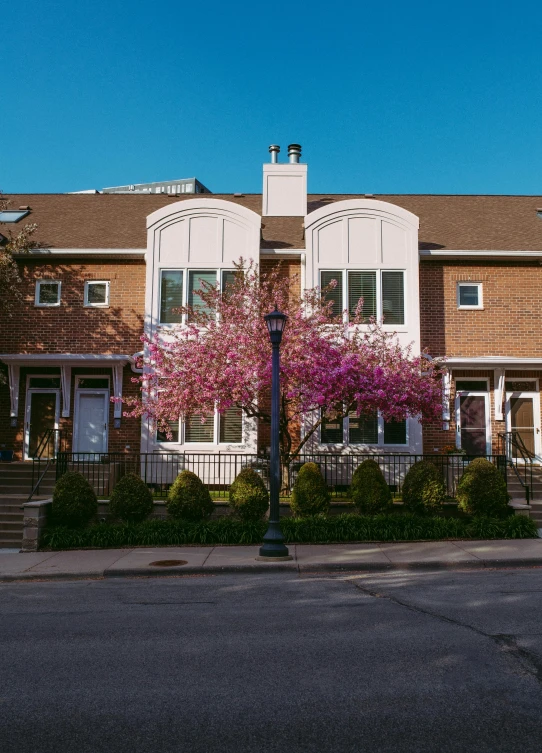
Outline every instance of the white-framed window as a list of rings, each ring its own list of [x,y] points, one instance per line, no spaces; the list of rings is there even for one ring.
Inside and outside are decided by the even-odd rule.
[[[333,301],[333,314],[336,315],[347,308],[350,317],[354,316],[359,299],[363,297],[363,307],[362,312],[365,322],[374,317],[383,321],[384,325],[405,325],[406,321],[405,308],[405,275],[404,270],[336,270],[320,270],[320,287],[326,287],[333,280],[337,280],[337,286],[326,295],[326,300]]]
[[[159,324],[177,324],[183,322],[183,317],[177,309],[186,306],[201,310],[205,308],[203,301],[197,293],[204,282],[214,285],[218,284],[222,291],[226,290],[228,285],[234,281],[236,272],[232,269],[177,269],[165,268],[160,270],[159,293]]]
[[[44,307],[54,307],[60,305],[61,297],[61,281],[45,280],[37,280],[35,290],[35,306]]]
[[[349,446],[366,445],[373,446],[408,445],[408,429],[406,420],[386,422],[378,412],[374,411],[373,415],[366,415],[358,416],[353,412],[343,418],[327,419],[324,415],[320,429],[320,443],[330,445],[345,445]]]
[[[208,416],[203,424],[200,415],[189,416],[185,421],[171,421],[169,425],[172,436],[169,440],[166,433],[158,430],[156,434],[156,441],[162,443],[181,444],[185,445],[196,444],[220,445],[225,444],[229,445],[236,444],[241,445],[243,441],[243,417],[241,408],[233,406],[222,414],[217,412],[213,415]]]
[[[87,307],[109,307],[109,295],[110,281],[90,281],[85,281],[84,294],[84,305]]]
[[[483,283],[467,281],[469,282],[457,282],[457,305],[458,309],[483,309]]]

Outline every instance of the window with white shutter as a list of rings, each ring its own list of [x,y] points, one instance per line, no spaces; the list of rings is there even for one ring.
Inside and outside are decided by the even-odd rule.
[[[348,421],[348,432],[349,444],[378,444],[378,415],[376,410],[372,415],[365,415],[357,416],[355,412],[349,414]]]
[[[219,415],[219,443],[238,444],[242,443],[242,410],[236,406],[232,406],[222,414]]]
[[[404,305],[404,273],[401,271],[382,271],[382,314],[384,324],[391,325],[403,325],[405,322]]]
[[[189,273],[188,300],[188,304],[193,310],[197,310],[206,313],[210,313],[210,309],[204,302],[198,292],[204,288],[203,283],[207,283],[213,286],[217,283],[217,274],[216,270],[190,270]]]
[[[363,298],[363,304],[362,313],[364,321],[369,321],[370,318],[376,316],[377,299],[376,282],[376,272],[370,271],[348,271],[348,291],[349,317],[354,317],[359,300]]]
[[[324,290],[334,279],[337,283],[336,286],[325,293],[324,297],[326,302],[333,301],[332,312],[333,317],[341,314],[343,310],[343,275],[342,271],[320,271],[320,287]]]
[[[205,423],[202,423],[201,416],[197,415],[187,417],[185,424],[185,443],[214,443],[214,415],[208,416],[205,421]]]
[[[160,322],[165,324],[180,323],[182,319],[182,314],[173,310],[182,307],[183,301],[183,270],[162,270],[161,275],[160,298]]]

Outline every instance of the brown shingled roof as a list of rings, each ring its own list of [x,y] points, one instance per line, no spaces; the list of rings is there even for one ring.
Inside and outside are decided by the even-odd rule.
[[[416,214],[420,219],[420,249],[509,250],[542,251],[542,221],[537,215],[537,208],[542,207],[542,196],[399,195],[376,195],[372,198],[394,203]],[[37,239],[53,248],[146,248],[146,216],[162,206],[195,197],[191,195],[182,196],[131,194],[15,194],[6,196],[11,202],[11,208],[29,205],[32,213],[19,223],[7,226],[14,231],[28,222],[38,222]],[[299,217],[263,217],[262,222],[262,248],[304,248],[303,219]],[[308,195],[308,212],[341,200],[364,198],[364,195]],[[250,194],[239,197],[214,193],[212,197],[234,202],[261,213],[262,195]]]

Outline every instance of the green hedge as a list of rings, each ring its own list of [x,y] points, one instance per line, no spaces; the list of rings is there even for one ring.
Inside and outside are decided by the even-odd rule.
[[[314,516],[303,518],[282,518],[281,525],[287,543],[329,543],[373,541],[401,541],[434,540],[454,538],[495,539],[512,538],[537,538],[537,525],[525,516],[513,516],[503,519],[481,518],[446,518],[434,516],[398,515],[363,516],[355,514],[344,514],[332,517]],[[193,544],[218,544],[243,545],[260,543],[267,527],[266,521],[250,522],[227,518],[202,522],[171,520],[151,520],[136,524],[100,524],[77,530],[56,526],[46,528],[40,542],[41,547],[56,550],[93,547],[174,546]]]
[[[291,511],[296,516],[310,516],[325,513],[329,510],[330,498],[330,493],[322,474],[320,468],[316,463],[310,462],[306,462],[301,467],[293,486],[290,504]]]

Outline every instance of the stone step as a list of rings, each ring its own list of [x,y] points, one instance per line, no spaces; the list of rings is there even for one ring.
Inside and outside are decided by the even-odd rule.
[[[0,514],[0,530],[1,532],[4,522],[21,522],[23,519],[23,514],[22,510],[15,511],[17,508],[8,508],[12,511],[6,513],[3,508]]]
[[[19,494],[28,496],[32,490],[32,486],[30,484],[26,485],[4,485],[0,483],[0,494],[4,495]],[[54,489],[54,484],[42,483],[39,487],[39,491],[41,495],[46,494],[51,494]]]
[[[22,516],[19,520],[13,521],[8,521],[0,520],[0,535],[4,535],[6,532],[19,531],[22,533],[23,527],[23,521]]]

